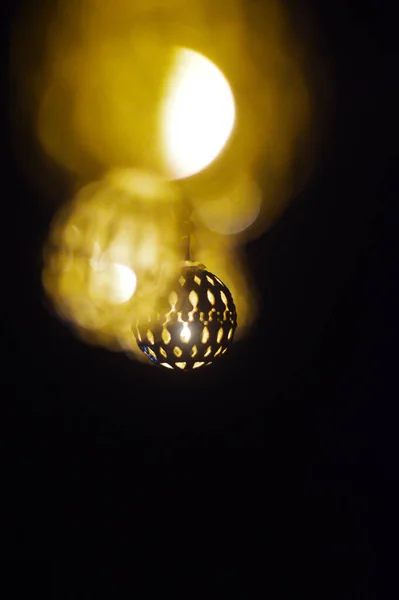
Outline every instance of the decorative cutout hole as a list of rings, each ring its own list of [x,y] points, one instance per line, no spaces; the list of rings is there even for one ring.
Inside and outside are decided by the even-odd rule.
[[[169,331],[166,327],[164,327],[161,335],[163,342],[166,344],[170,343],[171,339],[171,335]]]
[[[193,307],[194,308],[196,308],[198,304],[199,298],[197,292],[194,290],[192,290],[189,295],[189,300]]]
[[[209,301],[213,306],[215,303],[215,297],[213,293],[208,288],[207,292],[207,296]]]
[[[204,327],[202,333],[201,340],[205,345],[209,339],[209,331],[207,327]]]
[[[177,346],[175,346],[173,352],[175,356],[179,358],[181,357],[183,353],[181,349]]]
[[[172,308],[174,308],[178,300],[178,296],[176,292],[174,291],[172,291],[169,296],[169,302]]]

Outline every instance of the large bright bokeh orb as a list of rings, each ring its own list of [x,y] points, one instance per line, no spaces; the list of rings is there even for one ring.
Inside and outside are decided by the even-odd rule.
[[[231,135],[235,120],[235,104],[232,91],[227,80],[220,70],[206,57],[190,49],[178,48],[176,53],[170,78],[168,82],[162,114],[162,128],[163,146],[168,173],[172,179],[182,179],[193,175],[203,170],[217,157]]]

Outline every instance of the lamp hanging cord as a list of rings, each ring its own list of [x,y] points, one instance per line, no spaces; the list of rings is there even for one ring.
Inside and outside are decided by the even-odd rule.
[[[187,221],[186,223],[187,231],[185,239],[185,260],[187,261],[191,261],[191,238],[192,226],[191,221]]]
[[[191,219],[192,213],[192,206],[190,201],[183,196],[182,212],[181,214],[183,234],[183,252],[185,256],[185,261],[191,261],[192,257],[191,238],[193,230],[193,224]]]

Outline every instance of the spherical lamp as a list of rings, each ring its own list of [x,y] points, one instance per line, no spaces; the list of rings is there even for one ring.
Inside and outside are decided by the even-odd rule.
[[[218,277],[206,270],[205,266],[186,261],[167,297],[161,300],[159,313],[149,316],[145,322],[136,322],[133,326],[139,348],[145,353],[152,362],[165,368],[186,371],[209,365],[217,358],[225,354],[233,339],[237,323],[237,314],[231,293]]]

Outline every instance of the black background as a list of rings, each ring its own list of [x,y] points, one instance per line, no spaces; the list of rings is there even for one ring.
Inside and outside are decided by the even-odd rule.
[[[51,217],[14,160],[7,135],[2,201],[4,250],[2,399],[3,494],[6,501],[4,557],[10,559],[50,559],[60,551],[71,551],[75,557],[92,550],[102,555],[126,542],[126,557],[156,547],[186,551],[201,547],[218,562],[237,552],[240,568],[248,555],[266,593],[271,572],[283,574],[282,580],[302,597],[312,582],[323,596],[339,594],[339,598],[396,598],[393,584],[396,562],[398,475],[398,236],[399,217],[397,172],[398,50],[394,6],[340,1],[308,4],[313,14],[321,44],[319,50],[334,82],[334,108],[321,149],[319,167],[310,182],[269,232],[246,247],[248,261],[262,297],[263,309],[253,334],[237,345],[220,365],[183,377],[132,362],[123,356],[84,345],[45,309],[40,284],[40,253]],[[7,57],[9,24],[14,8],[4,5]],[[292,18],[300,20],[301,2],[291,2]]]

